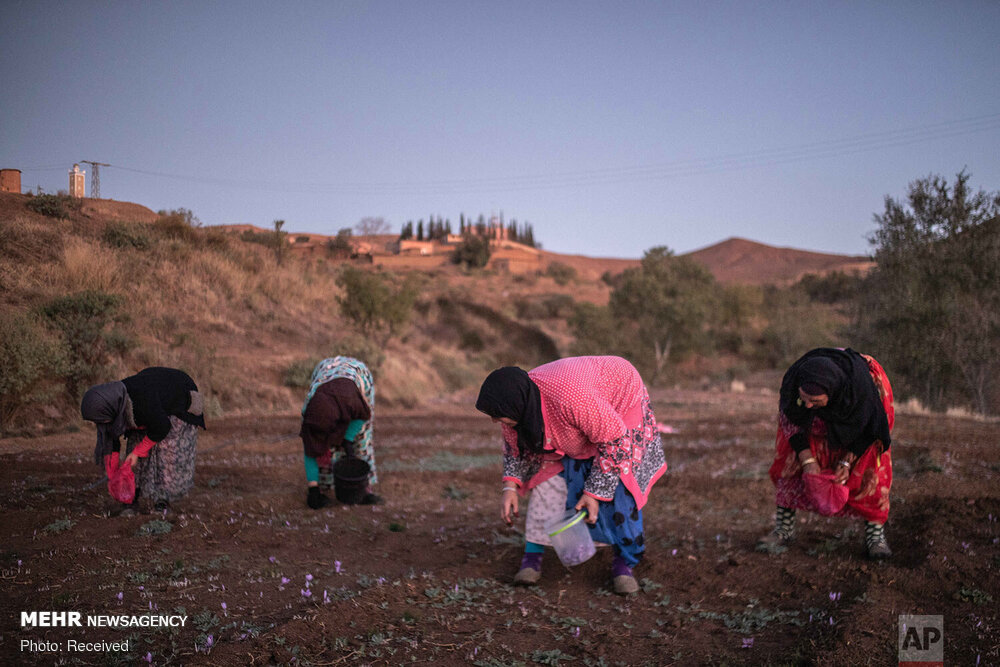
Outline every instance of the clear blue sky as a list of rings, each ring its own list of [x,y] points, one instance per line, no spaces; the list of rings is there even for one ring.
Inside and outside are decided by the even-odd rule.
[[[1000,190],[1000,2],[424,2],[57,2],[5,0],[0,11],[0,166],[23,169],[23,188],[66,189],[68,169],[78,160],[101,160],[101,196],[162,208],[190,208],[205,224],[286,222],[285,230],[333,233],[367,216],[384,217],[396,230],[410,219],[492,214],[529,221],[546,249],[597,256],[637,257],[656,244],[684,253],[736,235],[774,245],[862,255],[886,196],[903,197],[909,182],[935,172],[949,178],[965,167],[976,189]]]

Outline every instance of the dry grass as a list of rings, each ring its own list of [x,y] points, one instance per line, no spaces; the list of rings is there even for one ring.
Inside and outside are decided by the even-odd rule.
[[[932,410],[926,406],[916,397],[911,397],[906,400],[895,403],[895,411],[902,414],[922,416],[932,416],[940,413]],[[1000,422],[1000,418],[981,414],[963,406],[954,406],[946,409],[944,413],[947,417],[975,420],[979,422],[992,423]]]
[[[119,292],[122,285],[119,260],[116,253],[102,246],[78,237],[71,237],[66,240],[63,252],[63,260],[61,265],[53,265],[51,277],[52,284],[60,286],[63,291],[69,292],[87,290],[95,290],[113,293]]]

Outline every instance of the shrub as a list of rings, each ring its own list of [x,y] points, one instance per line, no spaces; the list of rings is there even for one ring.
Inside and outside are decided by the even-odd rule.
[[[457,245],[452,255],[452,263],[463,265],[467,268],[481,268],[486,266],[489,260],[491,253],[489,239],[481,236],[467,236],[461,243]]]
[[[476,351],[481,351],[485,348],[485,344],[479,333],[475,331],[465,331],[461,334],[459,346],[462,350]]]
[[[283,382],[284,386],[296,389],[309,389],[312,372],[321,359],[315,358],[313,359],[305,359],[293,362],[283,371]]]
[[[563,318],[569,316],[574,310],[575,303],[572,296],[565,294],[555,294],[545,298],[542,303],[549,318]]]
[[[29,200],[26,205],[29,209],[35,212],[46,216],[61,219],[69,218],[69,209],[75,206],[76,202],[71,197],[64,195],[55,195],[43,194],[34,197]]]
[[[96,290],[88,290],[54,299],[42,308],[42,313],[64,338],[69,356],[64,375],[69,392],[75,397],[86,387],[101,376],[105,367],[113,354],[123,354],[133,347],[133,343],[116,325],[125,320],[118,312],[123,299],[119,296]]]
[[[864,278],[856,273],[847,273],[839,271],[834,271],[825,275],[807,274],[802,277],[797,284],[807,293],[812,300],[827,304],[843,303],[855,300],[859,295],[863,285]]]
[[[550,277],[559,285],[564,286],[577,278],[577,272],[575,268],[561,262],[554,261],[548,265],[544,274]]]
[[[336,297],[343,315],[357,326],[361,333],[377,340],[383,347],[389,339],[399,334],[409,322],[416,296],[416,290],[412,283],[408,283],[398,289],[394,289],[379,275],[348,266],[335,281],[344,291],[344,295]]]
[[[21,408],[34,402],[48,399],[58,388],[55,378],[61,373],[64,357],[62,347],[48,335],[43,326],[33,317],[0,312],[0,431],[4,430]]]
[[[245,230],[240,235],[240,239],[246,242],[255,243],[269,247],[273,247],[274,243],[272,234],[264,232],[256,232],[252,230]]]
[[[152,245],[152,239],[145,227],[135,223],[124,223],[118,222],[109,224],[105,229],[102,238],[103,242],[110,247],[121,249],[129,249],[148,250]]]
[[[334,238],[328,240],[326,246],[329,254],[337,256],[350,256],[353,251],[353,247],[351,243],[352,231],[350,228],[342,228]]]
[[[331,356],[340,355],[352,357],[364,362],[372,373],[373,379],[378,380],[379,373],[385,360],[385,354],[382,348],[372,340],[364,336],[352,335],[340,341],[334,345],[334,351]]]
[[[197,238],[198,233],[196,228],[200,226],[200,222],[190,210],[181,208],[174,210],[166,211],[162,210],[157,213],[162,217],[155,223],[154,228],[167,238],[192,242]]]

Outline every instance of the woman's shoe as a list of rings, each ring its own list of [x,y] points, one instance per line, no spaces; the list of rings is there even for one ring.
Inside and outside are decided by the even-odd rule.
[[[619,575],[614,577],[613,581],[614,591],[617,594],[624,595],[636,593],[641,589],[633,575]]]
[[[772,554],[780,554],[787,550],[789,544],[795,540],[795,534],[788,534],[773,530],[773,531],[759,539],[755,547],[756,551]]]
[[[882,560],[890,558],[892,554],[891,550],[885,538],[883,537],[867,544],[867,554],[869,559],[876,560]]]
[[[625,595],[635,593],[639,591],[639,586],[634,577],[632,569],[621,555],[616,555],[613,560],[612,567],[613,584],[614,592],[618,594]]]
[[[541,569],[542,553],[525,553],[522,559],[519,571],[514,575],[513,583],[517,585],[529,585],[537,583],[540,579],[541,575]]]

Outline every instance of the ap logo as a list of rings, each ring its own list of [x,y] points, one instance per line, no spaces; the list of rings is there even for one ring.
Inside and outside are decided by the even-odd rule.
[[[899,667],[943,667],[944,661],[943,616],[905,615],[899,615],[898,651],[899,657]]]

